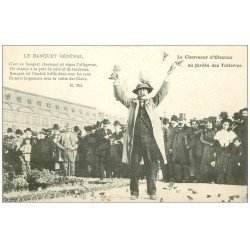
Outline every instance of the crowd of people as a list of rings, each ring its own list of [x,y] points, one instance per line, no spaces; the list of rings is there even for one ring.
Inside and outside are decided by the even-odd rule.
[[[13,168],[16,175],[23,175],[25,178],[31,169],[48,169],[64,176],[71,176],[101,178],[129,178],[131,166],[122,163],[123,137],[126,127],[116,120],[112,125],[109,120],[105,119],[92,125],[86,126],[82,132],[78,126],[61,128],[55,123],[51,129],[46,129],[36,132],[28,128],[23,131],[19,129],[13,130],[8,128],[3,139],[3,150],[4,162],[8,164]],[[247,107],[234,114],[231,120],[226,112],[221,112],[218,118],[212,116],[201,120],[193,119],[188,122],[184,114],[174,115],[170,118],[161,118],[167,164],[159,163],[159,168],[162,175],[162,180],[168,182],[191,182],[239,184],[247,184],[247,115]],[[142,159],[140,170],[140,177],[145,178]]]

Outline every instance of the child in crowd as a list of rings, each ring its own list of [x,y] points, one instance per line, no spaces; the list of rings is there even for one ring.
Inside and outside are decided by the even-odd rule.
[[[243,184],[244,172],[243,156],[243,152],[241,144],[241,139],[238,137],[237,137],[233,140],[233,144],[230,150],[230,153],[228,161],[227,178],[229,184],[240,185],[238,184]]]

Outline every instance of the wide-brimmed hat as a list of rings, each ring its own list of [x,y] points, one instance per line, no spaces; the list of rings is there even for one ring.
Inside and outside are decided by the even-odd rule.
[[[150,93],[153,91],[153,87],[148,83],[139,83],[136,87],[132,92],[136,94],[137,94],[138,90],[143,89],[147,89],[149,94]]]

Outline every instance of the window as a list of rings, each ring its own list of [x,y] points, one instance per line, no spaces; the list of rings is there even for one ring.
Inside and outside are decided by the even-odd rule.
[[[42,117],[42,126],[46,126],[46,118],[44,117]]]
[[[21,115],[21,123],[25,123],[25,115]]]
[[[28,115],[26,115],[26,124],[29,124],[30,120],[30,116]]]

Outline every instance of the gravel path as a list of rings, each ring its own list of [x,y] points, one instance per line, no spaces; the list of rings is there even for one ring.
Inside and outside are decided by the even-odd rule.
[[[153,201],[150,200],[146,192],[146,182],[141,180],[140,187],[140,195],[138,200],[132,201],[130,199],[130,194],[129,187],[125,186],[120,188],[114,188],[107,190],[88,193],[83,196],[69,196],[58,198],[40,200],[36,202],[247,202],[247,186],[225,185],[212,184],[174,183],[164,183],[159,181],[157,184],[157,200]]]

